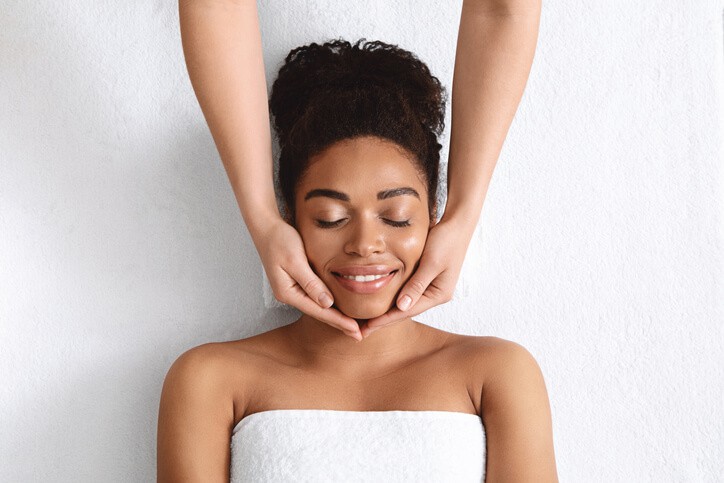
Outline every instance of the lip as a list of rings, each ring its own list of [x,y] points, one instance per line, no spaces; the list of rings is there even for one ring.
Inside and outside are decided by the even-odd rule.
[[[377,292],[390,283],[390,282],[400,270],[396,269],[392,269],[388,267],[384,270],[370,271],[372,267],[345,267],[345,271],[340,270],[332,272],[337,282],[344,288],[352,292],[360,294],[371,294]],[[340,274],[349,275],[379,275],[389,273],[389,275],[376,280],[365,282],[356,281],[343,278]],[[363,269],[367,271],[364,273],[359,273]],[[348,273],[353,271],[356,273]]]
[[[339,274],[349,276],[374,275],[386,274],[395,270],[393,267],[384,265],[352,265],[345,267],[340,267],[332,270],[332,274]]]

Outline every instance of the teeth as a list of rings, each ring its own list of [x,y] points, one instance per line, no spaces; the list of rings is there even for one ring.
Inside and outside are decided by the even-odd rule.
[[[388,274],[374,275],[357,276],[353,276],[341,275],[343,278],[360,282],[367,282],[380,279],[389,275],[389,272]]]

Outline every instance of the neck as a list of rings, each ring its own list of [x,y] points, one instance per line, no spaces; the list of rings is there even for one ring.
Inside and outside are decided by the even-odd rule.
[[[420,348],[423,332],[423,325],[411,319],[407,318],[375,331],[359,342],[346,335],[338,329],[305,314],[296,321],[288,326],[288,332],[292,345],[300,351],[307,361],[316,365],[333,367],[342,372],[350,373],[356,370],[374,369],[383,367],[408,356]],[[360,325],[366,321],[359,320]]]

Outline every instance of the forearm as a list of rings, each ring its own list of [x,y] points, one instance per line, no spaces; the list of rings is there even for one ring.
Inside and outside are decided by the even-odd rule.
[[[537,42],[540,13],[540,0],[510,2],[472,1],[464,0],[457,43],[452,92],[450,149],[448,167],[448,199],[443,219],[463,219],[471,234],[478,221],[487,190],[504,141],[517,109],[528,78]]]
[[[182,44],[187,67],[191,82],[231,184],[243,218],[254,239],[270,217],[279,217],[273,186],[272,160],[267,91],[256,2],[252,0],[179,0],[179,12]]]

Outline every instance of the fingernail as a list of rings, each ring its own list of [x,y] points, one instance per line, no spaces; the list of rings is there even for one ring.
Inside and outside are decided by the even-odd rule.
[[[355,333],[351,333],[347,335],[349,335],[353,338],[358,342],[362,340],[362,338],[361,334]]]
[[[326,293],[322,293],[319,298],[319,302],[322,307],[327,308],[331,306],[333,302],[332,298]]]
[[[405,295],[400,301],[398,305],[399,309],[403,311],[407,310],[410,306],[412,300],[409,296]]]

